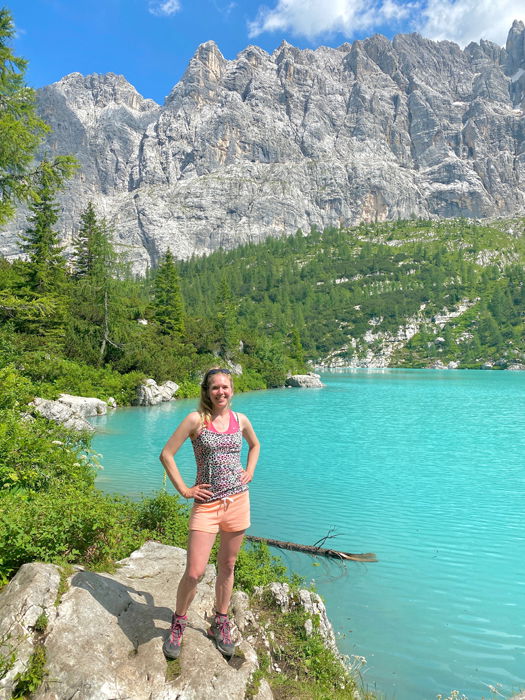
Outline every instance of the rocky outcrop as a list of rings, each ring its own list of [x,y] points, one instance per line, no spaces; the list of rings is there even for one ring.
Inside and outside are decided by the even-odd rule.
[[[24,670],[36,645],[44,648],[46,662],[43,682],[32,695],[33,700],[62,700],[75,697],[79,700],[109,700],[117,697],[138,700],[243,700],[258,663],[254,647],[257,635],[271,637],[271,629],[261,629],[245,593],[234,594],[231,607],[239,651],[229,662],[220,654],[206,634],[208,619],[213,612],[215,575],[214,566],[208,566],[191,607],[180,659],[168,665],[162,654],[162,641],[169,627],[177,585],[185,567],[185,550],[149,541],[120,564],[114,574],[88,572],[79,567],[67,576],[57,566],[42,564],[26,564],[0,593],[0,652],[14,656],[14,663],[0,682],[0,700],[10,699],[17,674]],[[303,600],[292,604],[290,590],[281,590],[280,584],[273,584],[267,594],[278,597],[280,605],[287,598],[286,609],[298,604],[326,630],[326,638],[332,646],[333,634],[320,597],[302,590]],[[270,700],[273,696],[267,683],[263,681],[254,697],[260,700]]]
[[[292,375],[285,380],[285,386],[289,387],[308,388],[321,388],[324,386],[321,381],[319,375],[314,373],[307,373],[309,374],[299,375],[301,374]]]
[[[514,21],[505,49],[483,40],[461,49],[449,41],[433,42],[416,34],[398,35],[391,41],[379,35],[335,48],[298,49],[285,42],[271,54],[251,45],[229,62],[213,41],[200,46],[163,106],[142,98],[122,76],[72,74],[38,92],[39,112],[53,129],[42,148],[44,153],[73,153],[80,164],[79,172],[60,199],[64,213],[61,224],[65,242],[69,243],[88,199],[107,217],[115,233],[115,242],[126,250],[136,271],[145,272],[169,246],[178,259],[302,229],[415,217],[504,217],[522,212],[525,204],[525,26]],[[0,251],[13,256],[18,252],[17,233],[25,227],[21,217],[0,237]]]
[[[435,334],[442,330],[450,320],[457,318],[479,301],[479,297],[473,300],[463,299],[452,309],[444,308],[439,314],[435,314],[430,320],[423,315],[425,304],[422,305],[418,315],[407,320],[395,333],[373,330],[377,326],[381,324],[382,318],[373,318],[369,320],[370,329],[366,331],[360,340],[352,338],[351,343],[333,351],[319,362],[318,367],[323,368],[336,368],[340,367],[381,369],[390,367],[392,359],[395,353],[406,345],[422,328],[426,328]],[[439,359],[428,368],[441,369],[458,369],[458,363],[450,362],[447,366]],[[445,342],[444,338],[438,336],[433,340],[438,345]]]
[[[133,405],[150,406],[160,404],[160,403],[172,400],[179,387],[175,382],[168,381],[161,385],[157,385],[156,381],[150,378],[144,381],[137,389],[137,395]]]
[[[35,397],[30,406],[34,407],[34,410],[46,418],[62,425],[67,428],[79,431],[84,431],[93,432],[94,429],[77,410],[62,402]]]

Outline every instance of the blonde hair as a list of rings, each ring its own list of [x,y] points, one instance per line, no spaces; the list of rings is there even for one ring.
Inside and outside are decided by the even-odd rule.
[[[203,426],[211,422],[211,417],[213,406],[208,392],[209,388],[209,378],[218,374],[223,374],[229,378],[230,384],[233,391],[233,382],[230,370],[223,368],[215,367],[209,369],[204,376],[200,386],[201,387],[199,404],[197,409],[201,417],[201,424]]]

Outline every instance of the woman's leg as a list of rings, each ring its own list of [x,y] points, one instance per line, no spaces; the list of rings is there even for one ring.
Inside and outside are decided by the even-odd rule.
[[[241,546],[245,530],[237,532],[226,532],[222,531],[220,534],[220,545],[217,557],[217,568],[218,570],[216,582],[216,611],[222,614],[226,614],[230,603],[234,580],[234,572],[235,564],[239,550]]]
[[[177,594],[176,613],[180,616],[185,615],[195,595],[198,583],[204,574],[215,539],[216,534],[195,530],[191,530],[189,536],[187,555],[187,562],[185,571],[179,583]]]

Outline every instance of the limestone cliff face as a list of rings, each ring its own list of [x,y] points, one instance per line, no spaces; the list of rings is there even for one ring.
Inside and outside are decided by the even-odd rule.
[[[335,48],[300,50],[284,42],[272,55],[251,45],[230,62],[224,58],[213,41],[199,47],[180,82],[175,86],[162,107],[141,97],[120,75],[71,75],[39,91],[39,111],[54,129],[42,152],[75,154],[82,168],[61,200],[64,210],[62,225],[66,241],[88,199],[114,224],[115,240],[127,250],[137,270],[145,271],[168,246],[179,258],[302,229],[408,217],[481,217],[514,215],[525,207],[525,25],[514,21],[505,49],[483,39],[462,49],[450,42],[433,42],[415,34],[397,36],[391,41],[380,35]],[[17,251],[15,232],[24,226],[21,218],[0,239],[0,250],[11,255]]]

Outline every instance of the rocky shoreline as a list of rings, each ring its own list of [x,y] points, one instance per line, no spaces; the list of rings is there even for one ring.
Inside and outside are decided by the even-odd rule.
[[[269,657],[272,671],[281,673],[275,624],[292,609],[300,609],[305,616],[304,629],[307,635],[318,634],[346,673],[338,654],[333,631],[323,603],[317,594],[304,590],[294,594],[286,584],[273,584],[257,589],[251,601],[246,593],[235,591],[232,601],[231,613],[239,651],[230,661],[226,660],[207,636],[208,620],[214,609],[215,567],[208,565],[191,608],[180,660],[168,663],[162,655],[162,641],[169,627],[176,588],[185,566],[186,550],[150,541],[119,563],[115,573],[100,573],[86,570],[79,566],[66,569],[52,564],[26,563],[0,594],[0,653],[13,662],[0,680],[0,700],[8,700],[37,652],[45,661],[40,684],[31,694],[32,700],[112,700],[117,697],[139,700],[242,700],[247,697],[257,700],[271,700],[274,696],[266,679],[259,673],[261,650]],[[274,610],[269,618],[261,614],[269,605]],[[360,695],[352,690],[347,697],[357,699]]]

